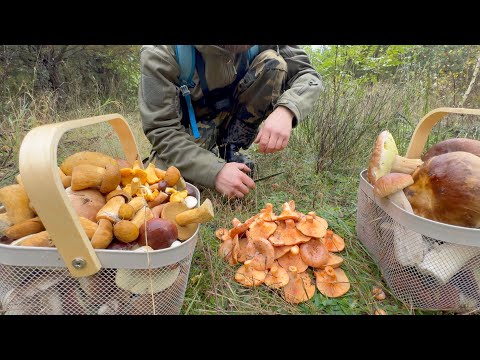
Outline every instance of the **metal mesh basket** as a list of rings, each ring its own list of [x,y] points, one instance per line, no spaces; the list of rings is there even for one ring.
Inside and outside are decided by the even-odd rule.
[[[57,148],[59,138],[68,130],[108,121],[116,131],[128,160],[132,162],[139,157],[134,137],[126,121],[120,115],[114,114],[41,126],[30,131],[24,139],[20,152],[20,172],[28,196],[54,242],[57,248],[20,247],[0,244],[0,314],[45,315],[77,314],[88,315],[172,315],[179,314],[183,303],[191,262],[198,237],[199,227],[191,237],[175,247],[147,252],[93,249],[63,189],[56,166],[56,152],[50,151]],[[200,193],[194,186],[197,198],[200,204]]]
[[[460,227],[437,222],[418,216],[387,199],[374,196],[373,187],[368,181],[366,169],[360,173],[360,183],[358,193],[357,224],[357,234],[378,266],[388,286],[396,297],[413,308],[431,310],[443,310],[460,313],[477,311],[480,307],[480,229]],[[406,158],[419,158],[422,152],[429,132],[435,123],[448,113],[464,113],[480,115],[479,110],[440,108],[429,113],[422,119],[413,135]]]

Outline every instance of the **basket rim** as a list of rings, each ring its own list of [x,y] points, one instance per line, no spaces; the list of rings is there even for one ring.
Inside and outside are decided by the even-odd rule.
[[[447,224],[428,219],[409,212],[403,209],[386,198],[380,198],[374,195],[373,190],[373,186],[368,182],[366,174],[368,169],[362,169],[359,175],[360,179],[359,188],[362,191],[392,218],[403,226],[420,234],[435,239],[455,244],[480,247],[480,229],[470,228]]]

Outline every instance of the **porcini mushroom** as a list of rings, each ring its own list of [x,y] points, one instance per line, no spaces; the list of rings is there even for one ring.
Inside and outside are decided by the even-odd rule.
[[[118,165],[106,165],[106,167],[100,167],[88,164],[83,164],[73,167],[72,172],[71,189],[75,191],[90,188],[99,188],[100,193],[108,193],[116,189],[119,184],[121,179]]]
[[[106,203],[98,212],[96,216],[97,221],[101,219],[106,219],[113,223],[121,220],[118,214],[121,205],[125,204],[125,197],[119,195],[113,197],[108,201]]]
[[[93,189],[87,189],[75,191],[70,187],[65,190],[71,204],[78,216],[84,217],[92,221],[96,221],[96,216],[102,207],[106,204],[106,200],[103,194],[99,190]]]
[[[99,152],[84,151],[82,152],[78,152],[71,155],[64,160],[60,166],[60,168],[64,174],[68,176],[72,175],[73,168],[79,165],[87,164],[103,168],[108,165],[118,166],[117,161],[113,158],[104,154]]]
[[[160,216],[161,218],[171,220],[177,226],[178,232],[178,240],[183,241],[187,240],[194,234],[198,227],[198,223],[189,223],[185,225],[180,225],[176,220],[176,215],[180,214],[189,210],[184,203],[178,202],[169,202],[164,207]]]
[[[36,218],[29,219],[15,225],[10,226],[9,228],[5,229],[4,234],[8,237],[15,240],[24,237],[28,235],[35,234],[44,230],[46,230],[42,222],[39,217],[34,217]]]
[[[414,183],[413,177],[409,174],[395,173],[390,173],[381,177],[375,182],[374,186],[373,191],[375,195],[381,198],[389,196],[393,202],[392,195],[393,195]]]
[[[163,180],[165,180],[166,181],[168,186],[171,187],[173,187],[179,180],[181,176],[180,171],[174,166],[170,166],[165,172]]]
[[[406,196],[412,207],[415,214],[432,220],[458,226],[480,228],[480,157],[467,152],[458,151],[443,154],[430,158],[413,174],[414,184],[404,190]]]
[[[289,252],[281,257],[277,260],[280,265],[281,266],[285,269],[287,269],[291,266],[294,266],[297,270],[298,273],[301,273],[307,270],[308,266],[302,259],[299,252],[299,247],[300,246],[296,245],[291,248]]]
[[[312,267],[316,268],[320,267],[328,262],[329,257],[329,253],[327,249],[318,238],[314,238],[309,241],[305,243],[300,244],[299,247],[300,251],[300,255],[304,263]]]
[[[421,157],[424,162],[435,156],[447,153],[458,151],[468,152],[480,157],[480,141],[472,139],[466,138],[451,138],[437,143],[428,149],[428,151]]]
[[[27,236],[17,240],[12,245],[22,246],[37,247],[53,247],[55,246],[50,236],[47,231],[43,231],[38,233],[30,235]]]
[[[116,239],[125,243],[129,243],[134,241],[138,238],[139,234],[139,228],[135,224],[130,221],[126,220],[122,220],[118,222],[113,226],[113,232]]]
[[[326,234],[325,235],[321,240],[322,242],[330,252],[338,252],[342,251],[345,247],[345,243],[343,239],[339,235],[335,234],[332,230],[327,230]]]
[[[109,246],[113,239],[113,228],[112,224],[109,220],[105,219],[100,219],[99,222],[98,227],[93,236],[91,240],[92,247],[96,249],[105,249]]]
[[[400,156],[394,139],[389,131],[385,130],[380,133],[376,140],[370,160],[367,174],[369,182],[373,185],[381,177],[391,172],[400,173],[412,174],[416,168],[424,162],[420,159],[411,159]]]
[[[284,297],[287,302],[296,304],[307,301],[313,297],[315,293],[315,286],[312,282],[310,276],[306,273],[302,273],[300,274],[295,266],[291,266],[288,268],[289,282],[283,287],[284,291]]]
[[[316,283],[317,287],[322,294],[328,297],[336,298],[341,296],[348,292],[350,288],[350,283],[345,273],[342,269],[338,268],[334,269],[328,265],[324,270],[319,270],[314,272],[316,279]]]
[[[30,201],[26,192],[23,185],[17,184],[13,184],[0,188],[0,202],[4,205],[8,218],[14,225],[24,221],[35,217],[35,214],[29,205]]]
[[[268,270],[273,265],[274,261],[274,249],[272,245],[269,241],[264,238],[255,238],[250,241],[246,247],[246,259],[251,261],[251,265],[254,269],[259,270]]]
[[[178,230],[175,224],[171,220],[159,218],[152,218],[145,223],[140,226],[139,231],[138,244],[141,246],[147,245],[156,250],[167,248],[171,246],[177,239],[178,235]]]
[[[246,260],[242,266],[238,269],[234,277],[237,282],[243,285],[248,287],[257,286],[263,284],[266,276],[266,271],[260,271],[255,269],[252,265],[250,260]]]
[[[279,289],[288,284],[289,280],[289,276],[287,270],[286,270],[277,263],[279,262],[274,262],[266,276],[264,282],[268,287],[276,289]]]

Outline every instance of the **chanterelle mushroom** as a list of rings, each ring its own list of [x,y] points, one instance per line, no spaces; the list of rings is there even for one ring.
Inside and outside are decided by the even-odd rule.
[[[288,269],[289,281],[286,286],[282,289],[284,289],[285,301],[296,304],[307,301],[312,298],[315,292],[315,286],[312,282],[310,277],[307,273],[303,273],[299,274],[295,266],[290,266]]]
[[[335,298],[344,295],[350,288],[350,283],[346,275],[342,269],[338,268],[334,269],[328,265],[324,270],[315,271],[314,273],[316,278],[316,285],[320,292],[326,296]]]
[[[259,271],[254,269],[251,263],[251,260],[247,260],[237,271],[235,275],[235,280],[241,284],[249,287],[262,285],[264,281],[266,276],[266,271]]]
[[[246,247],[246,259],[251,261],[251,265],[254,269],[259,270],[268,270],[273,265],[274,261],[274,249],[271,243],[267,240],[263,238],[257,238],[250,241]]]

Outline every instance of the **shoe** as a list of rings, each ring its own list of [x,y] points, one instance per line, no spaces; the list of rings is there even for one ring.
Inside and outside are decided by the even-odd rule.
[[[220,146],[219,149],[220,156],[227,162],[233,162],[242,163],[246,165],[250,168],[251,172],[250,171],[249,176],[253,178],[253,176],[255,169],[255,164],[253,160],[246,156],[240,153],[238,145],[233,144],[225,144],[227,145]]]

